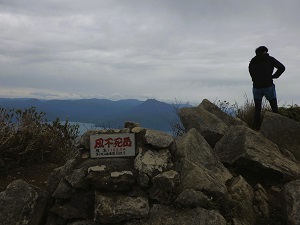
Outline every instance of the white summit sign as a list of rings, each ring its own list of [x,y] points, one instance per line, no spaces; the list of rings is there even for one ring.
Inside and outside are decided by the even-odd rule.
[[[90,138],[90,154],[91,158],[117,157],[120,157],[135,156],[135,135],[132,133],[119,133],[117,134],[107,134],[91,135]]]

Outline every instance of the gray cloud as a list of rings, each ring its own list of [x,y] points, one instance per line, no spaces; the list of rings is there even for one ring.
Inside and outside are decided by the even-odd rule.
[[[267,45],[271,54],[286,65],[287,70],[277,82],[282,101],[292,101],[299,104],[300,98],[295,84],[300,83],[298,63],[300,59],[299,28],[300,15],[298,11],[300,4],[298,0],[283,1],[275,0],[260,1],[256,0],[249,2],[231,0],[227,1],[211,0],[191,1],[168,0],[160,1],[138,1],[134,0],[112,1],[52,1],[22,0],[8,1],[0,0],[0,92],[0,96],[6,97],[18,95],[31,97],[39,93],[45,98],[74,98],[105,97],[114,99],[127,98],[145,99],[150,97],[162,100],[174,101],[176,99],[198,103],[204,98],[233,101],[243,101],[245,92],[251,99],[251,80],[248,73],[248,63],[253,56],[255,48],[260,45]]]

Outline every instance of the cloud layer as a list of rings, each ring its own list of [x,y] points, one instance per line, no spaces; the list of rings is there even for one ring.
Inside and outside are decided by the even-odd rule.
[[[265,44],[269,49],[269,53],[283,63],[287,70],[276,82],[279,101],[284,104],[287,102],[300,104],[300,93],[297,89],[300,82],[300,71],[298,64],[300,60],[299,27],[300,16],[299,12],[300,4],[298,0],[281,1],[277,0],[254,1],[189,0],[139,1],[135,0],[87,1],[30,0],[24,1],[20,0],[8,1],[0,0],[0,85],[0,97],[32,97],[49,99],[58,98],[104,98],[115,99],[134,98],[141,99],[154,98],[165,101],[181,100],[197,104],[204,98],[243,102],[245,93],[251,99],[251,81],[248,71],[248,63],[253,56],[255,48]]]

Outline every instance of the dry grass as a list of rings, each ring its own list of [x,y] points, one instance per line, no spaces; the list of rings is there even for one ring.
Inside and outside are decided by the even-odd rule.
[[[20,163],[20,164],[47,161],[49,161],[57,163],[65,160],[75,147],[76,141],[78,137],[78,126],[74,125],[70,125],[67,120],[63,125],[58,119],[50,123],[47,121],[45,113],[36,111],[34,107],[24,110],[6,109],[0,108],[0,158],[5,161],[14,161]]]
[[[245,101],[243,106],[239,107],[237,107],[237,112],[236,117],[242,120],[246,123],[247,123],[250,128],[254,128],[253,121],[253,117],[255,110],[255,105],[253,100],[250,101],[247,97],[246,95],[245,97]],[[263,117],[265,111],[271,111],[271,109],[268,101],[264,98],[262,102],[262,106],[261,117],[260,121],[262,121]]]
[[[214,104],[215,104],[223,111],[231,115],[240,119],[246,123],[250,128],[255,129],[255,127],[253,123],[253,119],[255,108],[255,106],[254,101],[249,99],[245,93],[244,97],[245,101],[244,101],[243,105],[239,105],[236,101],[234,104],[230,104],[229,102],[225,101],[215,101]],[[262,102],[261,120],[261,122],[265,111],[271,111],[271,109],[268,101],[264,98]]]

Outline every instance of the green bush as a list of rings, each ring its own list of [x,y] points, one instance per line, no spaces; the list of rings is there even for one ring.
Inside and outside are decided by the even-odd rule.
[[[23,110],[17,109],[8,109],[0,108],[0,156],[5,160],[15,161],[20,164],[23,164],[35,162],[43,162],[47,161],[55,163],[62,163],[74,152],[79,132],[78,129],[78,125],[70,125],[67,120],[63,125],[58,118],[50,123],[47,121],[45,112],[37,112],[35,107]]]
[[[300,122],[300,107],[296,104],[292,105],[288,105],[288,107],[280,107],[279,110],[279,114],[280,114],[296,121]]]

